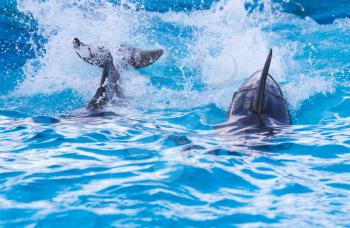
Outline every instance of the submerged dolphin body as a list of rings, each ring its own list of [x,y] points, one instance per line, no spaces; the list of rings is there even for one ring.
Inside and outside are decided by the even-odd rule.
[[[148,51],[130,47],[123,45],[115,48],[114,52],[115,56],[112,55],[110,50],[102,46],[94,47],[81,42],[78,38],[74,38],[73,43],[74,48],[78,56],[85,61],[93,65],[103,68],[103,71],[100,85],[91,101],[87,104],[86,108],[90,111],[102,111],[105,106],[108,102],[115,102],[124,100],[124,95],[120,83],[120,74],[118,69],[125,69],[129,67],[136,69],[148,66],[152,64],[160,58],[164,53],[163,49],[152,50]]]
[[[270,50],[267,60],[262,71],[258,71],[251,76],[240,88],[233,96],[231,104],[229,109],[228,122],[238,129],[254,128],[257,129],[270,129],[277,126],[287,125],[291,124],[287,102],[285,100],[282,92],[278,84],[270,74],[268,73],[272,57],[272,50]]]

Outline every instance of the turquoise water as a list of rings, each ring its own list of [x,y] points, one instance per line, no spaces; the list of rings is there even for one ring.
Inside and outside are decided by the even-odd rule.
[[[350,226],[350,108],[350,64],[350,22],[346,17],[350,11],[350,4],[343,0],[318,2],[305,0],[285,1],[158,1],[152,0],[92,1],[24,0],[16,1],[0,1],[0,226],[6,227],[31,226],[39,227],[170,226],[232,226],[263,227],[278,226],[319,227]],[[276,136],[230,134],[214,129],[215,125],[224,123],[232,95],[246,78],[262,66],[270,46],[275,50],[271,72],[280,84],[290,106],[293,125],[281,129]],[[165,48],[165,55],[151,67],[123,72],[122,78],[128,102],[128,107],[109,107],[103,116],[78,117],[77,113],[92,96],[99,82],[101,70],[82,61],[74,53],[71,42],[75,36],[86,42],[111,46],[123,43],[146,49]]]

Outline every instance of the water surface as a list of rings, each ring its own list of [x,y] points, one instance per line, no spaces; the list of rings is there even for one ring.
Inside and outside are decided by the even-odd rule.
[[[91,1],[22,0],[0,2],[0,132],[0,226],[76,227],[129,226],[213,226],[232,225],[253,227],[288,226],[349,226],[350,156],[350,114],[349,61],[350,26],[346,11],[350,6],[344,1],[323,1],[321,5],[312,1],[245,1]],[[281,128],[275,136],[226,134],[214,129],[215,124],[223,124],[233,94],[250,74],[261,68],[270,46],[275,50],[270,72],[280,84],[289,104],[294,125]],[[128,104],[126,108],[110,107],[103,116],[78,117],[73,115],[94,95],[102,70],[81,61],[72,50],[72,40],[75,36],[86,42],[111,46],[123,43],[146,49],[164,48],[167,53],[156,63],[147,69],[124,71],[122,77]]]

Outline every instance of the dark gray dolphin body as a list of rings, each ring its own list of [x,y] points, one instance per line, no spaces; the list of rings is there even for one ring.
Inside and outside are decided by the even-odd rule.
[[[287,103],[279,86],[272,76],[268,73],[272,57],[272,49],[269,54],[264,67],[262,71],[259,71],[253,74],[240,88],[233,96],[229,111],[228,122],[239,129],[248,128],[268,129],[283,125],[289,125],[291,122]]]
[[[74,38],[73,43],[74,48],[78,56],[85,61],[93,65],[103,68],[103,70],[100,85],[91,101],[87,104],[86,108],[90,111],[98,112],[103,110],[103,109],[107,103],[122,103],[125,98],[120,83],[120,74],[118,70],[130,67],[136,69],[148,66],[152,64],[162,56],[164,52],[162,49],[152,50],[148,51],[130,47],[123,45],[116,47],[113,53],[118,56],[112,56],[111,51],[103,46],[93,47],[82,42],[78,38]],[[113,60],[117,57],[117,61]]]

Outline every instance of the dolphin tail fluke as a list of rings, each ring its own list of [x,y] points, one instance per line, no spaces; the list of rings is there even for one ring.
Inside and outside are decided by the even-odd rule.
[[[262,72],[258,87],[256,99],[255,104],[255,110],[258,114],[262,114],[264,102],[266,85],[269,70],[272,58],[272,49],[270,49],[269,54],[267,58],[263,69]]]
[[[129,59],[128,60],[128,64],[130,64],[133,68],[137,69],[149,66],[155,62],[163,55],[164,51],[163,49],[149,50],[143,50],[134,48],[130,48],[132,49],[132,53]]]
[[[73,38],[73,46],[77,55],[82,59],[90,64],[104,68],[106,63],[113,60],[115,56],[116,61],[120,60],[120,65],[117,64],[116,67],[123,68],[131,67],[136,69],[148,66],[155,62],[163,55],[164,51],[163,49],[148,50],[144,50],[124,45],[119,46],[117,52],[113,52],[111,53],[109,49],[102,46],[95,47],[91,45],[88,45],[82,42],[77,38]]]

